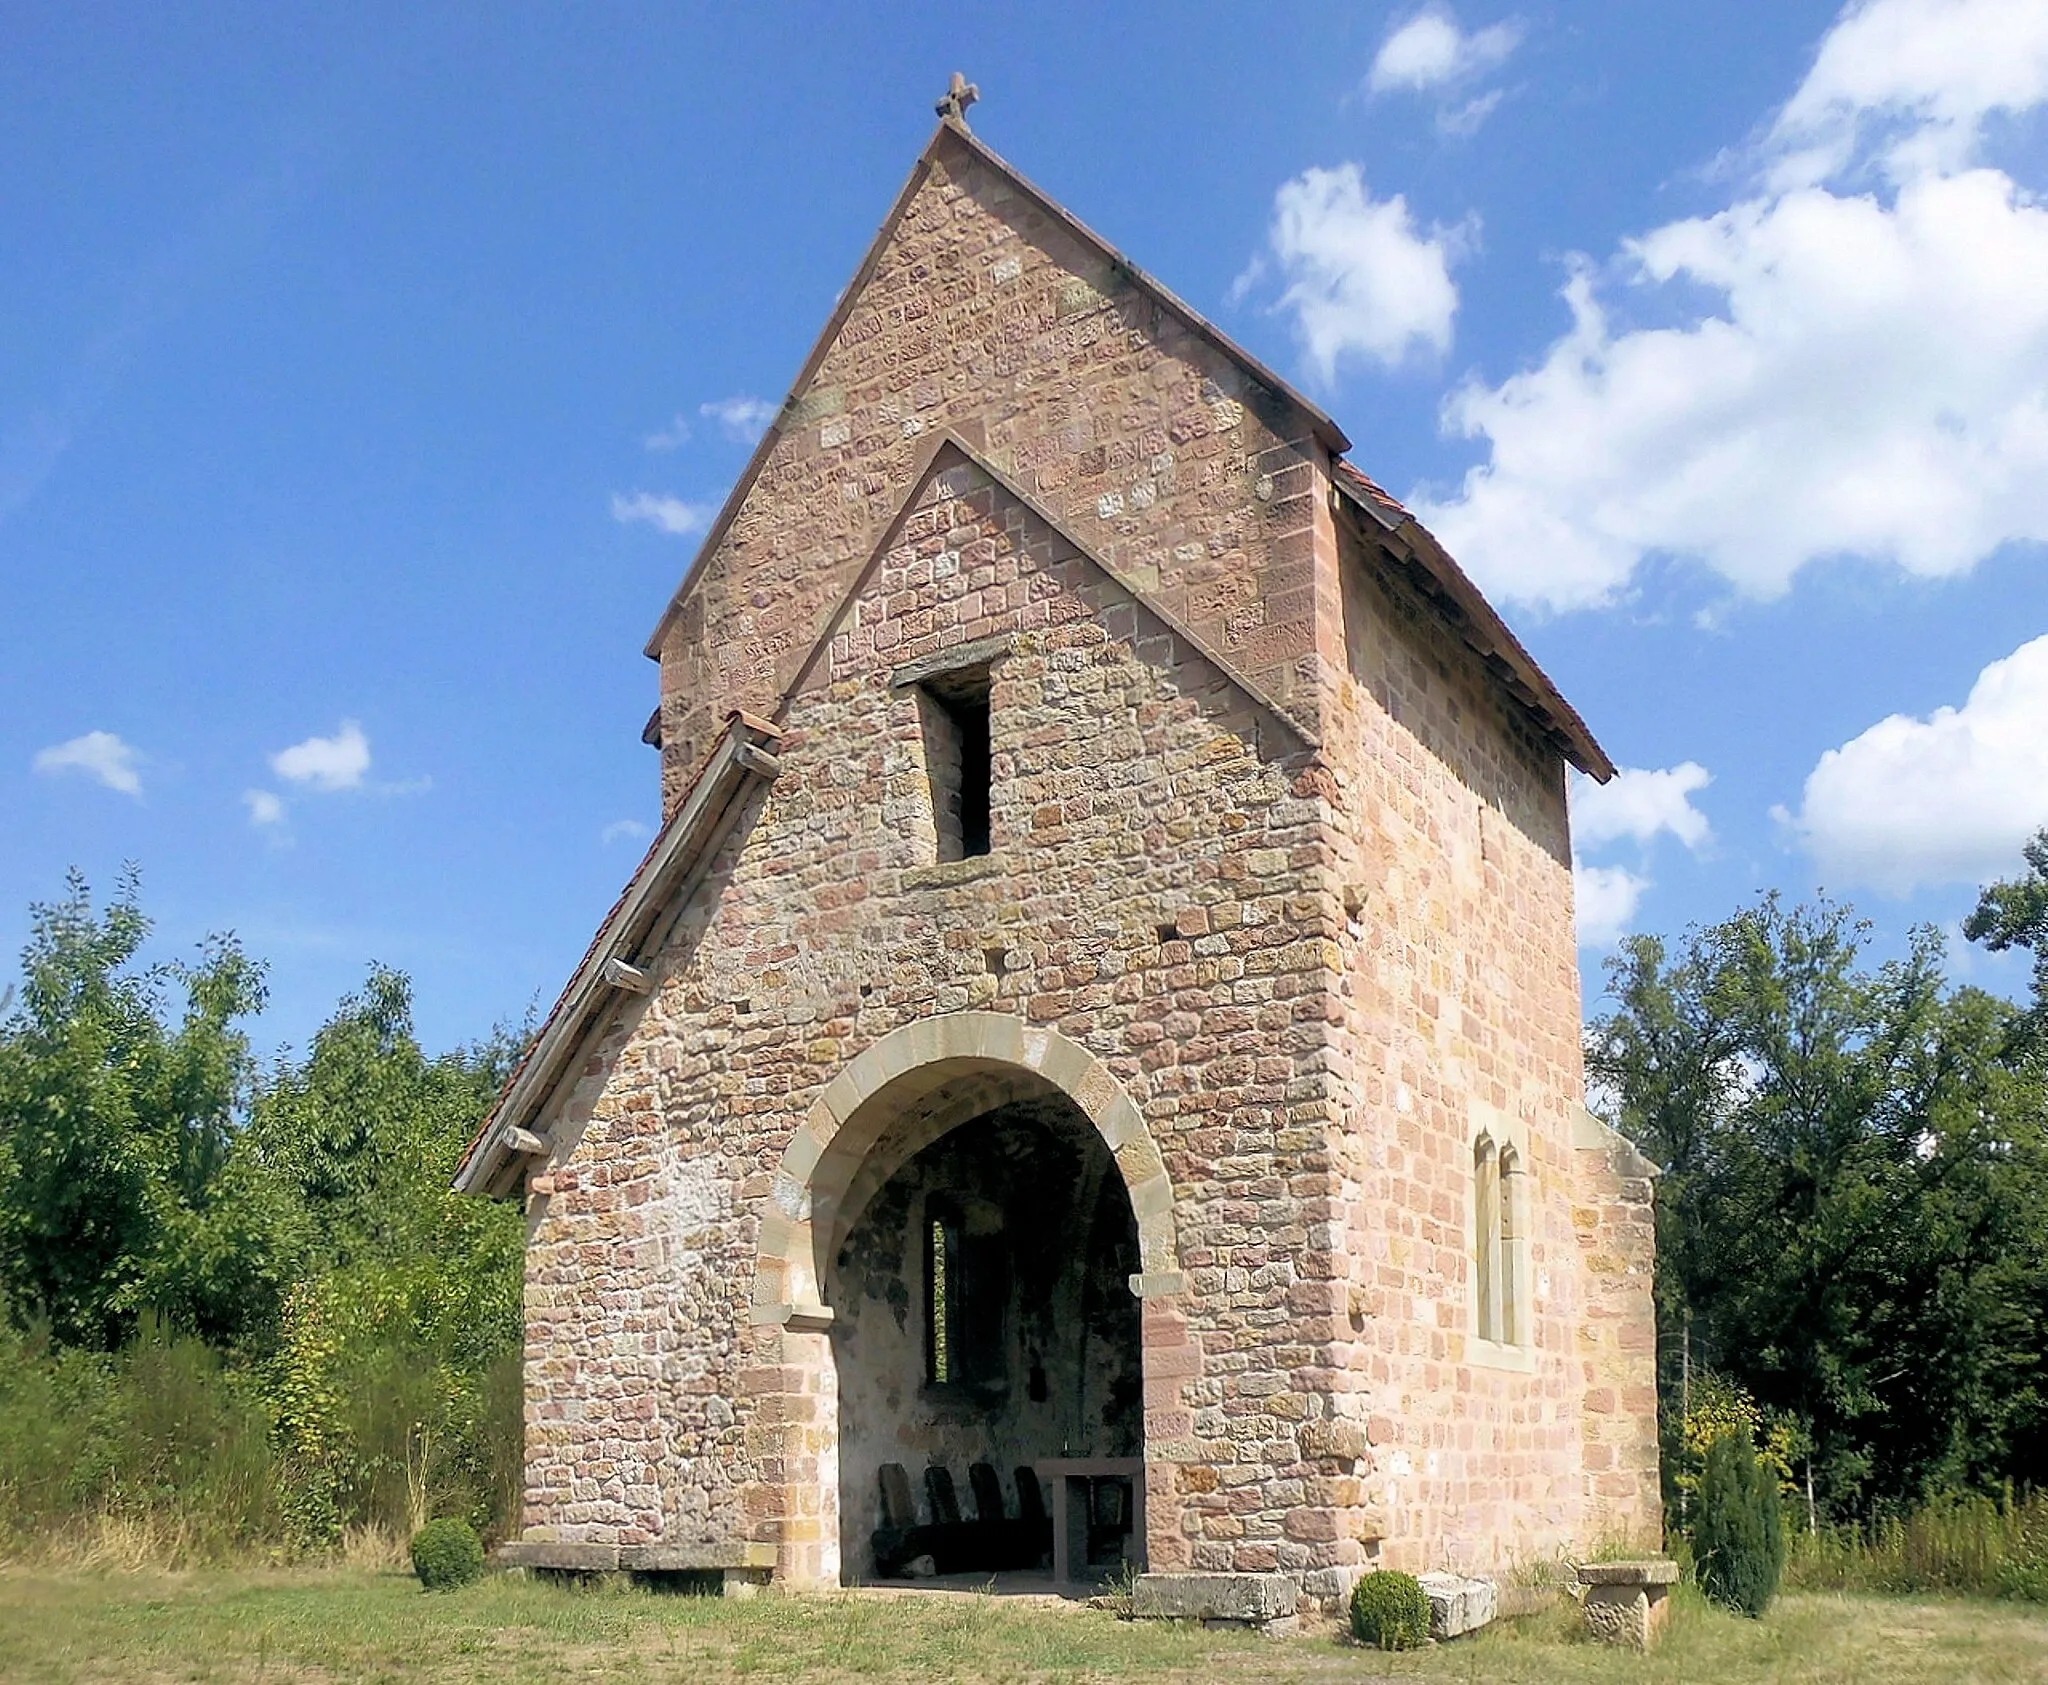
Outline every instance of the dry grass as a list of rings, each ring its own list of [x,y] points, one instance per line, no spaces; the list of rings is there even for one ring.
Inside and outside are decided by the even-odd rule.
[[[1104,1614],[979,1597],[853,1595],[730,1602],[605,1589],[581,1591],[499,1577],[455,1595],[427,1596],[398,1572],[351,1569],[121,1574],[15,1570],[0,1572],[0,1680],[53,1685],[124,1685],[131,1681],[234,1685],[273,1681],[377,1681],[392,1685],[545,1685],[590,1680],[718,1685],[743,1679],[1002,1680],[1150,1679],[1185,1684],[1387,1680],[1686,1685],[1835,1685],[1848,1681],[1995,1685],[2048,1678],[2048,1616],[2006,1604],[1812,1594],[1785,1599],[1765,1622],[1748,1622],[1684,1601],[1663,1647],[1645,1659],[1580,1642],[1565,1608],[1421,1653],[1389,1657],[1351,1647],[1329,1626],[1284,1640],[1120,1622]]]

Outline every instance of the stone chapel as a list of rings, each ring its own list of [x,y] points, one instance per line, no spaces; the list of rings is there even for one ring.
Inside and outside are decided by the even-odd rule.
[[[1075,1581],[1123,1565],[1257,1610],[1339,1600],[1367,1566],[1487,1573],[1582,1546],[1659,1546],[1650,1165],[1586,1110],[1565,781],[1614,769],[1583,723],[1431,533],[1353,464],[1340,426],[997,157],[967,128],[958,80],[938,127],[645,649],[658,663],[663,825],[460,1168],[458,1186],[527,1209],[524,1524],[501,1554],[538,1568],[688,1572],[802,1588],[918,1573],[1049,1567]]]

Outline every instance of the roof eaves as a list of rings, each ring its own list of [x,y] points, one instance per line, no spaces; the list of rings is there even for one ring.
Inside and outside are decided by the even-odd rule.
[[[1350,503],[1368,516],[1384,535],[1380,542],[1425,577],[1455,630],[1483,657],[1497,678],[1556,740],[1571,763],[1601,784],[1611,780],[1617,769],[1583,720],[1460,566],[1414,515],[1352,464],[1339,461],[1334,466],[1333,482]]]
[[[720,843],[737,815],[739,799],[754,782],[772,780],[780,769],[770,749],[781,735],[772,723],[735,710],[675,815],[663,826],[594,937],[535,1040],[509,1078],[494,1107],[469,1144],[452,1182],[459,1192],[502,1194],[516,1178],[507,1175],[517,1157],[507,1137],[524,1127],[546,1103],[593,1022],[614,997],[613,961],[636,967],[673,894]]]

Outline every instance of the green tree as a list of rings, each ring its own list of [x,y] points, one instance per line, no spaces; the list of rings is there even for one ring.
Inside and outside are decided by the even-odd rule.
[[[34,906],[19,1007],[0,1028],[0,1288],[16,1315],[45,1321],[57,1342],[109,1349],[123,1342],[146,1312],[213,1341],[230,1342],[274,1317],[291,1265],[293,1239],[287,1206],[267,1179],[235,1164],[234,1137],[253,1071],[247,1040],[238,1025],[264,1003],[263,974],[230,937],[210,939],[195,962],[141,967],[136,958],[149,932],[131,870],[103,914],[95,912],[87,883],[73,872],[62,901]],[[185,996],[181,1017],[168,1023],[163,995],[174,986]]]
[[[2041,1329],[2048,1264],[2042,1213],[2048,1206],[2040,1085],[2008,1061],[2011,1008],[1979,991],[1946,987],[1939,936],[1918,931],[1904,957],[1873,969],[1861,963],[1866,930],[1843,908],[1826,902],[1789,911],[1771,896],[1733,919],[1689,934],[1674,956],[1657,938],[1635,937],[1609,966],[1614,1010],[1589,1028],[1589,1073],[1617,1100],[1620,1126],[1668,1169],[1659,1191],[1659,1293],[1668,1448],[1676,1452],[1684,1363],[1712,1365],[1810,1442],[1818,1496],[1837,1515],[1908,1505],[1934,1490],[2037,1474],[2044,1382]]]
[[[1693,1529],[1694,1556],[1702,1589],[1715,1601],[1754,1617],[1761,1617],[1775,1595],[1784,1565],[1786,1543],[1779,1512],[1776,1478],[1757,1453],[1747,1427],[1717,1437],[1707,1448],[1700,1484],[1698,1516]]]
[[[2015,1022],[2016,1041],[2023,1051],[2037,1058],[2048,1053],[2048,828],[2036,833],[2022,849],[2026,870],[2016,878],[1995,882],[1982,890],[1978,904],[1963,926],[1965,936],[1993,951],[2028,949],[2034,956],[2032,1004]]]
[[[507,1036],[436,1059],[425,1055],[412,1031],[409,984],[401,974],[379,967],[319,1033],[305,1063],[282,1065],[258,1096],[249,1130],[250,1149],[295,1191],[317,1235],[305,1272],[291,1292],[272,1382],[282,1441],[296,1468],[300,1529],[315,1538],[349,1522],[375,1521],[412,1531],[436,1511],[466,1515],[481,1524],[503,1515],[517,1479],[523,1225],[517,1208],[455,1194],[450,1183],[461,1154],[509,1072],[517,1047]]]

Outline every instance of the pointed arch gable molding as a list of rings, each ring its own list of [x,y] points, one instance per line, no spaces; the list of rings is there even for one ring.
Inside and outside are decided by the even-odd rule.
[[[1083,1111],[1108,1148],[1125,1183],[1138,1229],[1141,1272],[1129,1279],[1132,1291],[1142,1300],[1182,1292],[1172,1187],[1158,1148],[1141,1114],[1107,1067],[1084,1048],[1056,1031],[1001,1013],[966,1011],[925,1018],[884,1036],[848,1063],[818,1097],[783,1153],[760,1227],[752,1317],[754,1324],[800,1331],[828,1327],[833,1314],[821,1295],[834,1210],[884,1123],[868,1102],[921,1072],[1005,1067],[1032,1074],[1065,1093]]]

